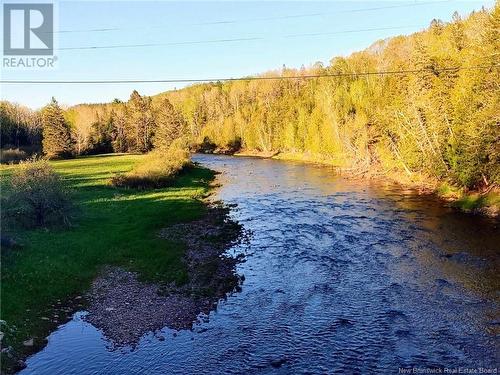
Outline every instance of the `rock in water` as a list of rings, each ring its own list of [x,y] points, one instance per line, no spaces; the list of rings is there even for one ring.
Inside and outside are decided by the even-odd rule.
[[[284,358],[280,358],[271,361],[271,366],[275,368],[280,368],[286,361],[286,359]]]

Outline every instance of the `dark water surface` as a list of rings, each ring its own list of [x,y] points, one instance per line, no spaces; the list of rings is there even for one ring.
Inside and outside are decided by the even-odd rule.
[[[153,334],[146,335],[135,350],[108,350],[108,343],[94,327],[81,320],[81,312],[51,335],[46,349],[28,359],[24,374],[50,374],[289,373],[397,373],[400,367],[492,368],[500,365],[499,268],[500,231],[496,222],[455,212],[431,198],[418,196],[399,188],[366,182],[354,182],[335,177],[330,169],[316,166],[267,160],[218,156],[195,156],[196,160],[213,169],[223,172],[218,196],[227,203],[237,203],[233,216],[253,233],[249,243],[233,250],[246,252],[248,258],[237,270],[246,277],[241,292],[231,295],[211,314],[208,322],[196,324],[193,331],[176,332],[166,328],[161,332],[166,339],[162,341]]]

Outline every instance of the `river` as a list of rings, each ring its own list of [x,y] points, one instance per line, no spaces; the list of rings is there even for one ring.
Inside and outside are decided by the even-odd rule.
[[[237,205],[232,215],[251,233],[249,242],[236,246],[232,251],[246,254],[246,261],[238,265],[238,273],[245,276],[241,291],[228,296],[209,317],[189,331],[162,330],[164,340],[153,334],[145,335],[135,349],[111,350],[99,331],[81,319],[83,312],[76,313],[73,319],[50,335],[47,346],[40,352],[30,357],[22,374],[59,374],[284,373],[399,373],[401,368],[494,368],[500,364],[499,268],[500,231],[497,222],[456,212],[430,196],[420,196],[396,186],[366,181],[360,182],[337,177],[327,167],[262,159],[196,155],[193,159],[221,173],[222,186],[216,193],[224,202]]]

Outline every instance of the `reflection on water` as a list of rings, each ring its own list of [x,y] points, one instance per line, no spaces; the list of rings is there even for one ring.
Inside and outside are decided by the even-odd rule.
[[[212,313],[208,322],[197,324],[192,331],[174,332],[165,328],[161,333],[146,335],[135,350],[109,351],[101,334],[77,314],[73,320],[52,334],[45,349],[29,359],[25,374],[65,374],[264,373],[397,373],[399,367],[493,367],[498,365],[500,351],[498,310],[500,231],[496,222],[455,212],[429,197],[420,197],[390,186],[348,181],[334,176],[328,168],[267,160],[218,156],[196,156],[196,160],[222,173],[223,185],[218,194],[227,203],[236,203],[235,218],[254,234],[246,246],[247,260],[238,267],[245,278],[242,291],[231,296]]]

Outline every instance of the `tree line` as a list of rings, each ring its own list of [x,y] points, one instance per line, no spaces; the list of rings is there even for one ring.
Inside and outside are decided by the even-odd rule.
[[[466,69],[475,66],[491,66],[499,63],[500,37],[500,6],[498,1],[493,9],[474,12],[464,20],[455,12],[452,22],[446,23],[435,19],[425,31],[378,41],[365,50],[346,57],[333,58],[327,66],[317,63],[307,68],[293,69],[286,68],[262,74],[267,77],[323,75],[343,75],[335,77],[262,80],[248,80],[199,84],[149,97],[133,92],[128,101],[96,105],[78,105],[60,113],[46,109],[58,105],[54,102],[41,112],[44,140],[49,122],[59,128],[48,137],[61,138],[69,147],[60,147],[57,152],[70,151],[74,154],[113,152],[146,152],[159,145],[166,146],[179,137],[185,137],[191,144],[221,151],[233,151],[240,147],[250,150],[279,152],[303,155],[361,171],[394,171],[409,174],[421,174],[470,188],[500,183],[500,69]],[[354,73],[414,70],[413,74],[358,75]],[[62,119],[69,133],[62,131]],[[45,120],[56,116],[59,120]]]
[[[23,106],[17,104],[13,104],[5,101],[0,101],[0,138],[1,148],[13,148],[28,147],[36,149],[41,149],[42,130],[40,113]]]
[[[134,152],[145,153],[156,147],[166,148],[176,139],[186,134],[183,117],[166,98],[154,106],[152,97],[142,96],[134,89],[128,102],[115,101],[111,104],[101,105],[79,105],[63,110],[55,98],[38,112],[22,106],[4,101],[0,103],[0,116],[2,123],[2,148],[28,148],[39,152],[50,158],[64,158],[73,156],[117,152]]]

